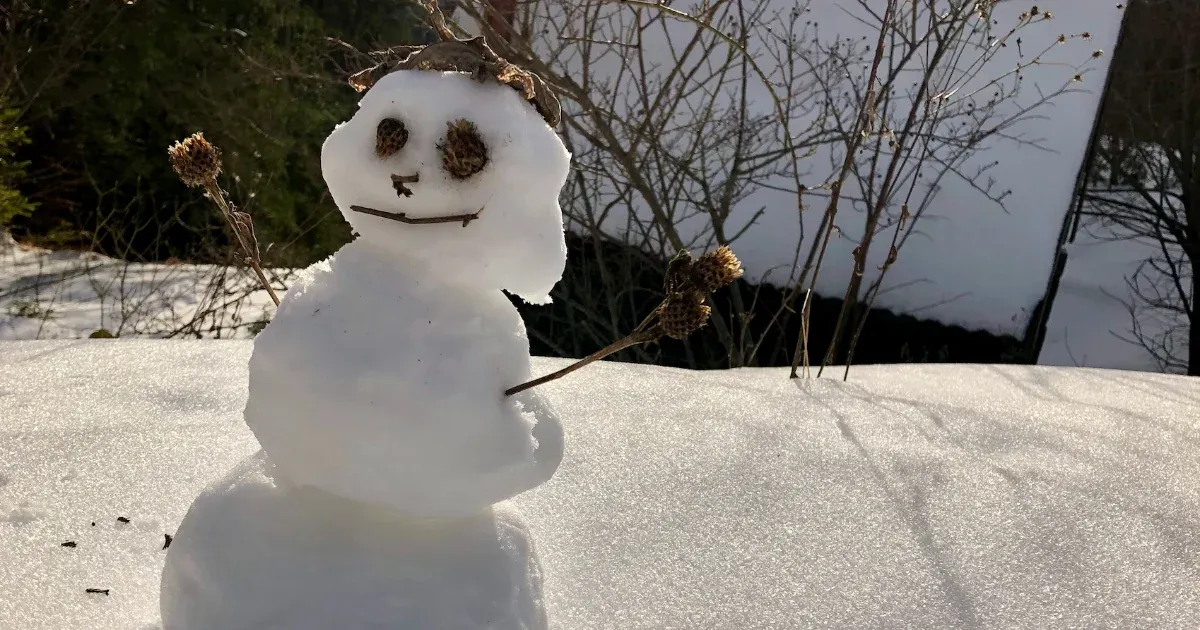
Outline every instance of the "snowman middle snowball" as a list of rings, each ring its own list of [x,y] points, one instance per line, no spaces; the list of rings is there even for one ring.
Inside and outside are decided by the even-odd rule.
[[[256,339],[250,365],[249,396],[244,417],[268,456],[291,481],[416,517],[468,515],[543,483],[555,473],[563,454],[562,428],[556,415],[536,391],[505,398],[503,391],[531,377],[528,341],[523,321],[501,289],[534,303],[545,303],[564,270],[566,253],[558,194],[568,175],[570,156],[556,134],[517,92],[507,86],[476,81],[463,74],[404,70],[382,77],[365,95],[355,116],[332,132],[322,150],[322,172],[335,202],[358,236],[327,261],[308,268],[291,287],[273,320]],[[470,151],[479,147],[453,135],[469,129],[487,150],[483,160]],[[436,222],[436,217],[471,215],[470,221]]]

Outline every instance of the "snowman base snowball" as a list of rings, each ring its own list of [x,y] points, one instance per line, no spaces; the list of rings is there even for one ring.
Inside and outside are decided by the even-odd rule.
[[[161,607],[164,630],[362,630],[378,628],[481,630],[540,630],[547,627],[541,587],[542,574],[528,529],[518,512],[505,502],[464,519],[411,519],[314,489],[292,486],[280,477],[268,458],[261,451],[203,492],[194,502],[170,546],[162,580]]]

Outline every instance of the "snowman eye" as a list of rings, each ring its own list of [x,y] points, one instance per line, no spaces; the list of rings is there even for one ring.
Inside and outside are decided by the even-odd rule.
[[[395,118],[385,118],[380,121],[377,127],[375,147],[375,151],[378,157],[385,159],[395,154],[405,146],[409,138],[409,133],[403,122]]]
[[[489,161],[488,149],[476,125],[465,119],[459,119],[447,123],[447,133],[444,141],[436,145],[442,156],[443,168],[453,179],[464,180],[482,171]]]

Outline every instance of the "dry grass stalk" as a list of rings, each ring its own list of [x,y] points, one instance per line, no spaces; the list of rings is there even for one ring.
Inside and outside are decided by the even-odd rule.
[[[204,189],[208,196],[218,208],[233,232],[243,252],[246,264],[251,267],[277,307],[281,302],[262,270],[260,255],[251,217],[247,213],[239,211],[229,200],[216,179],[221,172],[221,151],[204,138],[203,133],[199,132],[169,147],[168,154],[173,168],[184,184],[190,187],[199,187]]]
[[[705,303],[709,294],[716,290],[730,285],[744,274],[741,263],[728,246],[722,246],[696,260],[685,250],[681,250],[670,263],[664,281],[665,299],[633,332],[596,352],[558,371],[505,390],[506,397],[563,377],[587,365],[627,348],[656,341],[664,335],[681,340],[706,325],[712,309]]]

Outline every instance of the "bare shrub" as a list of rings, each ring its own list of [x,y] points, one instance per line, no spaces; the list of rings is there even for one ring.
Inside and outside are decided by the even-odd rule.
[[[563,100],[564,138],[575,157],[575,171],[563,195],[570,228],[599,242],[613,234],[660,266],[678,249],[731,245],[748,255],[736,242],[767,213],[793,213],[800,232],[791,263],[759,274],[762,281],[791,287],[787,300],[770,313],[756,306],[758,294],[737,286],[722,296],[712,318],[728,366],[777,364],[782,334],[799,307],[803,331],[792,355],[793,375],[810,360],[807,344],[810,304],[832,237],[855,241],[850,277],[832,342],[820,363],[853,358],[854,344],[887,271],[914,232],[945,178],[965,180],[1000,211],[1007,193],[989,179],[988,169],[969,160],[984,142],[1000,139],[1039,147],[1038,139],[1014,135],[1012,127],[1084,78],[1088,59],[1061,61],[1052,54],[1054,47],[1087,34],[1063,32],[1052,24],[1053,16],[1034,7],[1002,23],[992,15],[993,2],[917,0],[841,3],[850,20],[866,24],[875,35],[861,41],[823,32],[811,18],[809,4],[748,0],[716,0],[685,10],[642,0],[532,0],[520,3],[503,33],[489,26],[499,22],[490,2],[460,2],[459,23],[482,30],[499,53],[541,75]],[[590,348],[627,328],[627,303],[643,299],[633,271],[642,261],[598,261],[601,285],[569,294]],[[1032,66],[1061,66],[1061,84],[1033,96],[1022,92],[1023,71]],[[992,77],[983,72],[1008,47],[1019,49],[1020,64]],[[824,212],[815,234],[805,234],[804,214],[816,199]],[[873,259],[881,261],[874,275],[866,269]]]

